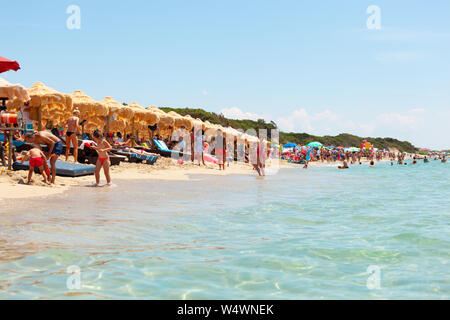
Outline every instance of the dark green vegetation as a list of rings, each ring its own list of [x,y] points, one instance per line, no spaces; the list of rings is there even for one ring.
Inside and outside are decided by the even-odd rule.
[[[310,142],[317,141],[327,146],[359,147],[363,140],[371,142],[375,147],[380,149],[395,148],[402,152],[416,152],[417,148],[407,141],[401,141],[391,138],[383,138],[361,137],[349,134],[343,133],[336,136],[316,136],[305,133],[292,133],[280,132],[280,143],[284,144],[288,142],[292,142],[301,145],[305,145]],[[261,119],[257,121],[249,120],[241,120],[229,119],[220,114],[220,115],[200,109],[182,108],[160,108],[166,112],[174,111],[184,116],[189,114],[194,118],[198,118],[204,121],[208,121],[214,124],[219,124],[225,127],[229,126],[238,129],[242,129],[245,131],[251,129],[267,129],[269,133],[271,129],[276,129],[277,125],[272,121],[268,123]]]

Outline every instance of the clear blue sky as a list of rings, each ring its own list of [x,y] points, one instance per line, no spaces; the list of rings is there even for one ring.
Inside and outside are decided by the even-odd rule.
[[[109,95],[121,102],[135,101],[144,106],[198,107],[236,117],[262,117],[276,121],[282,129],[319,134],[334,134],[346,132],[370,136],[390,136],[411,141],[417,145],[438,148],[450,148],[449,130],[450,112],[450,0],[422,1],[391,0],[317,1],[218,1],[214,0],[168,1],[40,1],[2,2],[0,55],[20,62],[23,70],[1,74],[9,81],[29,86],[37,80],[68,94],[79,88],[97,100]],[[370,30],[366,28],[367,6],[374,4],[381,8],[381,30]],[[66,26],[68,5],[78,5],[81,10],[81,30],[69,30]]]

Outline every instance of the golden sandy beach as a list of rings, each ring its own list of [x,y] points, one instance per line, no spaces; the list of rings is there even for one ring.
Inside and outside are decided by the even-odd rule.
[[[165,158],[160,158],[155,165],[151,165],[123,162],[118,166],[111,166],[111,172],[113,183],[117,180],[136,180],[140,179],[155,180],[167,180],[188,181],[190,175],[197,174],[215,175],[220,176],[235,174],[244,174],[251,175],[256,173],[249,164],[237,163],[232,164],[224,171],[220,171],[217,165],[207,164],[207,167],[190,164],[179,165],[174,160]],[[55,185],[50,186],[45,184],[39,174],[33,174],[31,185],[26,185],[28,171],[15,171],[11,173],[5,173],[0,176],[0,199],[15,199],[48,196],[63,193],[73,186],[88,185],[95,183],[94,175],[74,178],[68,177],[57,177]]]

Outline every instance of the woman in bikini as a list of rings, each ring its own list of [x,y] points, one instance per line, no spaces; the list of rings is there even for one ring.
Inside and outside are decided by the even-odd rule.
[[[221,130],[217,130],[216,143],[216,151],[215,149],[216,156],[218,160],[219,170],[225,170],[226,154],[226,139]]]
[[[103,135],[96,131],[93,133],[95,143],[98,145],[91,147],[98,152],[98,157],[95,170],[96,187],[100,182],[100,172],[103,167],[105,176],[107,181],[107,185],[111,185],[110,168],[110,161],[108,153],[112,148],[110,144],[106,140]]]
[[[71,143],[73,148],[74,162],[77,162],[78,150],[78,143],[77,132],[79,128],[80,124],[79,123],[79,117],[80,113],[78,109],[74,109],[73,116],[69,118],[66,122],[65,128],[66,144],[66,160],[67,162],[69,157],[71,145]]]

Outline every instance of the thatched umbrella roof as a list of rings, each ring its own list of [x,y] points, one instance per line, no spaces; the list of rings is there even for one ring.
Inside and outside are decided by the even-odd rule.
[[[149,125],[153,125],[158,122],[159,122],[160,119],[158,113],[152,110],[147,109],[139,105],[135,102],[131,102],[130,107],[134,109],[135,115],[135,120],[136,120],[143,123],[143,125],[147,126]]]
[[[106,106],[90,97],[80,90],[76,90],[78,91],[74,91],[72,95],[73,107],[79,110],[83,118],[84,117],[94,117],[105,116],[108,114],[108,110]]]
[[[31,107],[43,107],[43,109],[48,109],[55,113],[54,116],[65,113],[69,114],[72,109],[72,99],[70,95],[64,94],[59,92],[52,88],[45,86],[42,82],[37,82],[27,90],[29,97],[28,105]],[[15,99],[8,102],[8,107],[11,109],[17,109],[21,106],[23,102],[19,99]]]
[[[123,105],[112,98],[110,97],[106,97],[100,102],[109,108],[109,116],[113,116],[116,115],[116,117],[127,120],[131,121],[133,119],[134,115],[134,111],[131,107]]]
[[[154,106],[152,106],[147,109],[148,110],[152,112],[155,113],[159,116],[158,128],[162,129],[175,126],[174,125],[175,121],[174,117],[166,113],[162,110]]]
[[[27,90],[30,98],[29,106],[33,107],[48,106],[52,105],[52,108],[58,107],[61,108],[72,109],[72,99],[70,95],[61,93],[52,88],[48,87],[41,82],[37,82]]]
[[[208,121],[205,121],[203,124],[203,128],[204,130],[215,129],[215,126]]]
[[[16,99],[20,102],[26,102],[30,100],[30,98],[27,89],[23,86],[19,84],[12,84],[2,78],[0,78],[0,97],[8,98],[11,102],[12,101]]]
[[[181,128],[183,126],[187,127],[186,126],[186,120],[179,114],[173,111],[171,111],[167,114],[173,117],[174,121],[174,127]]]

